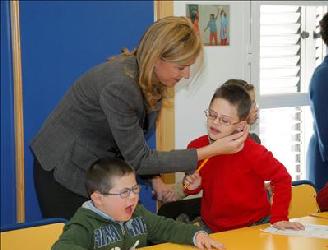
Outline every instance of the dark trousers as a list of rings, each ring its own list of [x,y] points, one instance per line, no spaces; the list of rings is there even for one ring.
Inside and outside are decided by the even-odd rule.
[[[164,216],[164,217],[176,219],[179,215],[183,213],[187,215],[191,221],[195,219],[196,217],[200,216],[200,212],[201,198],[194,198],[192,199],[180,200],[163,204],[158,211],[158,215]]]
[[[34,158],[34,181],[38,200],[42,215],[43,218],[61,218],[70,219],[79,207],[88,199],[71,191],[67,189],[61,185],[55,180],[53,175],[53,171],[47,171],[42,168],[39,162]]]

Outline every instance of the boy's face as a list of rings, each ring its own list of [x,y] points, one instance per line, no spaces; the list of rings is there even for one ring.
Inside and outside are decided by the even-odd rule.
[[[254,124],[258,118],[258,109],[255,99],[255,93],[254,89],[252,90],[250,90],[249,93],[252,105],[251,104],[251,108],[249,116],[248,121],[250,125]]]
[[[137,182],[134,174],[130,173],[121,177],[112,177],[113,187],[106,192],[113,194],[118,194],[123,192],[129,189],[129,194],[127,198],[122,198],[121,195],[105,195],[98,192],[94,192],[91,197],[96,207],[111,217],[116,221],[121,221],[119,222],[127,221],[131,218],[138,203],[139,199],[139,193],[137,194],[131,191],[132,187],[136,188]]]
[[[241,131],[244,127],[246,123],[245,121],[240,121],[237,112],[237,108],[224,99],[220,98],[215,98],[209,108],[209,114],[207,120],[207,125],[208,135],[211,140],[216,140],[224,137],[233,133],[237,131]]]

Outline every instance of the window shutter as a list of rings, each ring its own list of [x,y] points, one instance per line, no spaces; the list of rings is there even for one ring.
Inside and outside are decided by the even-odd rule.
[[[260,9],[260,95],[268,95],[294,93],[299,93],[301,89],[301,6],[296,6],[262,5]],[[301,115],[302,109],[299,107],[282,107],[278,108],[261,109],[260,114],[260,136],[264,145],[271,150],[276,158],[285,165],[292,177],[296,180],[301,178],[301,159],[302,149],[301,145],[302,133]]]
[[[260,94],[295,93],[299,92],[300,88],[300,67],[301,45],[301,6],[294,6],[262,5],[260,11]]]

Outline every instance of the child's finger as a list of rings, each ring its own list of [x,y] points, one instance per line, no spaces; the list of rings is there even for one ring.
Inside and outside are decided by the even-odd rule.
[[[199,172],[197,172],[193,174],[193,177],[197,179],[198,178],[200,177]]]
[[[200,176],[199,173],[195,173],[192,177],[191,175],[192,180],[195,181],[199,180]]]
[[[224,250],[225,248],[224,244],[221,243],[217,241],[213,240],[211,243],[211,247],[214,247],[215,249]]]
[[[198,175],[194,174],[189,176],[186,178],[189,182],[191,182],[192,183],[199,178],[199,175],[197,174]]]
[[[191,182],[195,182],[197,179],[198,178],[194,175],[190,177],[191,181]]]
[[[198,246],[199,249],[205,249],[204,242],[202,241],[201,240]]]
[[[295,223],[298,225],[296,225],[298,229],[303,230],[305,230],[305,226],[304,225],[300,223]]]
[[[191,182],[192,184],[192,178],[189,176],[188,175],[185,179],[185,183],[189,185],[190,185]]]
[[[295,222],[291,222],[293,223],[289,223],[287,228],[288,228],[296,230],[304,230],[305,228],[303,224]]]

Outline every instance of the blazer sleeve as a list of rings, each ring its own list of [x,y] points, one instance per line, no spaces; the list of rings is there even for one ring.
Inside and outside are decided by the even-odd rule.
[[[134,81],[124,82],[121,80],[116,84],[111,84],[104,89],[100,96],[100,104],[107,118],[109,126],[115,141],[122,155],[127,162],[135,168],[137,173],[141,175],[148,175],[172,172],[187,172],[191,171],[196,167],[197,161],[197,155],[196,150],[173,150],[169,152],[161,152],[150,149],[145,140],[143,128],[141,127],[142,121],[140,121],[140,113],[144,112],[144,101],[142,97],[141,92]]]

